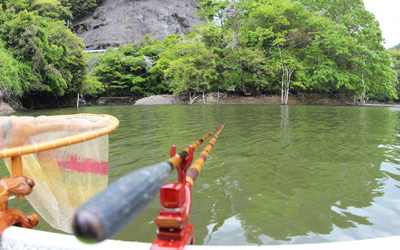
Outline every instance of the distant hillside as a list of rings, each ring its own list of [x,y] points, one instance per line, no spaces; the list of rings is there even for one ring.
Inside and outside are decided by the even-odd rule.
[[[391,48],[395,49],[399,49],[400,51],[400,42],[399,44]]]
[[[153,38],[159,37],[163,39],[170,34],[178,34],[187,32],[194,26],[202,23],[197,16],[193,13],[199,5],[196,0],[106,0],[102,5],[98,7],[92,15],[88,16],[73,25],[73,29],[76,34],[84,39],[84,43],[88,49],[103,49],[111,46],[114,47],[120,44],[125,44],[136,41],[147,34],[153,34]]]

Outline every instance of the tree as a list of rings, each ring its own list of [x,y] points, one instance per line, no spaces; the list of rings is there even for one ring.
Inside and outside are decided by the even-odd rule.
[[[271,85],[270,89],[281,89],[282,104],[287,104],[288,96],[290,88],[301,90],[306,88],[303,83],[304,77],[303,67],[297,51],[305,44],[305,37],[304,27],[309,15],[304,6],[297,2],[293,2],[288,0],[283,1],[267,0],[260,0],[258,1],[249,1],[249,6],[247,10],[250,20],[247,25],[246,30],[247,46],[252,46],[262,50],[269,59],[272,70],[275,76],[280,76],[281,80],[273,79],[274,85]],[[294,86],[290,86],[291,77],[295,77]]]
[[[164,48],[165,44],[160,42],[159,39],[151,39],[149,35],[135,43],[129,44],[116,49],[108,49],[105,54],[100,56],[100,63],[93,69],[91,74],[86,83],[87,87],[84,87],[93,93],[95,89],[104,90],[107,95],[129,96],[133,94],[138,95],[146,95],[159,94],[168,92],[167,86],[160,81],[163,76],[163,70],[166,68],[165,61],[159,61],[159,55]]]
[[[20,62],[19,73],[21,81],[21,85],[24,91],[41,91],[50,92],[56,94],[63,94],[67,91],[77,91],[82,83],[86,73],[85,68],[87,64],[82,52],[84,46],[81,40],[69,31],[65,29],[65,23],[61,21],[54,22],[52,19],[41,17],[34,13],[25,11],[15,14],[9,13],[7,17],[3,20],[1,38],[5,43],[4,47],[11,53],[16,60]]]
[[[87,47],[83,44],[82,38],[79,38],[68,29],[65,28],[65,21],[57,21],[52,23],[48,30],[49,35],[48,40],[52,48],[52,53],[49,53],[48,56],[55,66],[60,72],[67,85],[66,94],[71,94],[80,93],[86,78],[88,62],[83,50]]]
[[[1,7],[3,11],[7,9],[7,1],[5,0],[0,0]]]
[[[207,24],[199,28],[194,32],[200,37],[206,48],[216,54],[216,64],[217,70],[220,74],[219,79],[221,89],[236,89],[248,94],[252,92],[258,92],[270,86],[270,81],[272,74],[272,68],[268,61],[264,51],[260,48],[252,45],[248,43],[248,36],[249,30],[247,25],[248,19],[247,13],[248,4],[235,1],[226,1],[217,5],[212,5],[207,1],[209,8],[207,12],[209,16],[218,16],[217,21],[212,24]],[[211,9],[215,14],[210,13]]]
[[[68,2],[63,0],[64,5],[58,0],[10,0],[9,2],[10,6],[13,6],[17,13],[24,10],[33,11],[37,11],[39,15],[43,17],[47,17],[51,18],[55,20],[72,20],[72,13],[69,9]]]
[[[104,2],[104,0],[69,0],[70,6],[74,19],[74,20],[78,20],[92,13],[100,4]]]
[[[393,61],[395,71],[397,72],[398,76],[399,79],[400,75],[400,49],[391,49],[390,48],[389,53]]]
[[[361,96],[365,91],[371,95],[379,93],[386,93],[394,98],[397,98],[394,87],[395,85],[395,76],[387,50],[382,45],[383,40],[379,26],[373,14],[365,10],[362,0],[347,0],[329,1],[325,0],[319,1],[301,0],[310,10],[315,11],[313,17],[309,19],[307,30],[311,36],[311,44],[302,50],[304,58],[307,60],[308,70],[310,75],[309,87],[315,89],[321,89],[327,91],[346,92]]]
[[[19,104],[16,97],[20,96],[24,90],[24,86],[22,86],[20,76],[19,77],[20,63],[14,59],[11,53],[4,49],[2,44],[0,44],[0,99],[5,102],[14,106],[19,106]]]
[[[183,37],[183,41],[175,43],[173,47],[160,54],[160,58],[169,61],[169,66],[164,72],[164,76],[167,80],[174,94],[196,92],[203,92],[211,89],[217,84],[218,74],[216,70],[216,55],[211,51],[207,49],[203,43],[198,39],[188,39],[188,37]],[[175,39],[180,39],[180,37],[175,37]]]
[[[67,86],[65,81],[62,77],[60,71],[55,68],[49,57],[54,54],[60,54],[59,48],[50,45],[48,41],[48,34],[46,31],[50,24],[50,20],[47,22],[38,16],[26,11],[19,12],[14,19],[5,24],[8,35],[4,39],[7,43],[7,48],[13,52],[15,58],[23,62],[23,66],[21,68],[21,78],[25,83],[25,85],[29,85],[34,89],[38,90],[51,91],[62,94]]]
[[[391,48],[393,49],[389,49],[389,53],[392,59],[394,67],[394,69],[397,75],[397,79],[396,90],[397,96],[400,96],[400,51],[399,49],[395,49]],[[378,94],[378,99],[386,101],[393,101],[393,100],[390,96],[383,94],[379,95]]]
[[[279,48],[281,62],[282,68],[282,80],[281,99],[281,105],[287,105],[288,99],[289,90],[291,77],[295,69],[294,68],[290,68],[283,63],[282,51],[278,43],[278,50]],[[285,78],[286,75],[286,80]]]
[[[224,22],[225,12],[224,14],[224,9],[229,5],[229,1],[225,0],[221,1],[206,0],[199,3],[200,10],[196,11],[195,13],[200,16],[200,20],[205,20],[209,23],[214,23],[221,24]]]

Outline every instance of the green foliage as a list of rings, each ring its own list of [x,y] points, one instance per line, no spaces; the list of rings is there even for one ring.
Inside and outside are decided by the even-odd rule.
[[[86,56],[88,59],[98,56],[102,55],[104,53],[87,53]]]
[[[216,20],[218,21],[216,22],[221,22],[224,17],[224,12],[225,8],[229,5],[229,1],[225,0],[221,1],[206,0],[199,3],[200,10],[197,10],[195,13],[200,16],[200,20],[206,20],[207,22],[212,23]]]
[[[70,8],[73,14],[74,20],[78,20],[92,13],[100,4],[104,2],[104,0],[69,0]]]
[[[16,93],[21,94],[23,93],[24,88],[25,87],[21,85],[21,80],[18,72],[19,72],[20,68],[20,64],[17,60],[13,58],[12,54],[10,53],[1,46],[0,47],[0,73],[1,71],[0,78],[0,89],[4,89],[4,88]]]
[[[51,51],[48,55],[55,66],[60,72],[67,85],[66,94],[71,94],[80,93],[85,80],[88,63],[86,56],[82,52],[85,48],[81,38],[79,38],[69,30],[66,30],[64,22],[59,21],[57,22],[53,22],[52,26],[48,29],[49,35],[49,42],[51,44]]]
[[[281,1],[273,1],[273,3],[269,4],[268,1],[253,1],[250,10],[249,16],[253,19],[250,25],[248,34],[249,40],[253,45],[262,48],[267,49],[271,46],[274,46],[278,44],[281,44],[286,41],[285,37],[290,31],[290,23],[285,15],[286,11],[293,8],[293,5],[290,0],[285,0]]]
[[[92,13],[104,0],[9,0],[9,5],[15,9],[17,13],[24,10],[33,11],[37,11],[39,15],[45,17],[49,17],[55,20],[78,20]],[[3,5],[3,9],[5,9],[5,0],[1,0],[0,3],[4,4]]]
[[[4,42],[4,47],[13,58],[18,62],[19,72],[20,85],[20,89],[25,92],[34,91],[44,91],[58,94],[73,93],[79,90],[82,86],[86,73],[86,67],[87,63],[82,52],[84,46],[81,40],[69,31],[65,29],[65,23],[62,21],[54,21],[49,18],[44,18],[39,16],[33,12],[29,12],[25,10],[17,14],[9,13],[1,13],[1,32],[1,38]]]
[[[57,94],[71,94],[82,93],[94,96],[103,95],[115,96],[148,95],[172,92],[179,93],[233,89],[244,92],[280,91],[285,68],[291,71],[290,91],[315,91],[349,93],[358,96],[367,92],[368,97],[396,99],[400,89],[398,84],[400,53],[397,49],[386,50],[382,45],[382,33],[373,14],[365,10],[362,0],[299,0],[272,0],[222,1],[206,0],[201,2],[197,14],[207,22],[185,35],[171,35],[162,41],[147,36],[136,42],[115,49],[110,47],[90,73],[86,76],[87,56],[82,53],[84,46],[81,40],[66,29],[64,20],[78,19],[89,14],[105,0],[11,0],[7,2],[0,0],[0,37],[3,44],[0,48],[1,64],[0,87],[17,94],[32,91],[44,91]]]
[[[46,31],[49,27],[49,23],[38,16],[28,12],[26,11],[19,12],[14,19],[5,24],[5,29],[7,32],[7,36],[3,38],[7,43],[6,47],[13,53],[14,57],[23,62],[26,67],[30,67],[32,71],[24,70],[22,72],[23,74],[21,78],[24,82],[25,86],[31,84],[34,89],[49,91],[54,91],[57,93],[63,93],[63,89],[67,88],[65,80],[62,77],[60,72],[55,68],[53,63],[51,61],[51,54],[56,53],[56,48],[50,46],[48,39],[48,35]]]
[[[9,0],[9,5],[15,9],[17,13],[25,10],[30,11],[37,11],[38,14],[43,17],[48,17],[57,20],[72,20],[72,13],[69,9],[69,5],[67,1],[63,1],[63,5],[59,0]]]
[[[302,2],[317,12],[309,19],[307,28],[308,32],[311,36],[311,43],[306,47],[302,49],[302,53],[303,57],[306,62],[308,72],[311,76],[308,84],[312,89],[319,90],[339,92],[346,92],[358,95],[365,89],[370,95],[384,93],[391,97],[397,99],[397,95],[395,89],[396,80],[388,51],[382,45],[383,40],[379,26],[373,14],[365,10],[362,0],[315,1],[307,0],[303,0]]]
[[[85,84],[83,85],[81,91],[79,92],[85,95],[89,95],[95,97],[97,97],[99,92],[104,92],[105,90],[105,86],[100,82],[99,77],[94,76],[93,74],[89,74],[85,80]]]
[[[105,54],[100,56],[100,63],[92,70],[92,74],[88,79],[86,84],[90,86],[96,86],[101,89],[104,89],[106,95],[116,96],[137,95],[148,95],[164,93],[168,92],[168,87],[160,82],[163,75],[163,70],[165,67],[165,61],[159,60],[158,56],[163,49],[164,45],[158,39],[152,40],[149,35],[135,43],[126,45],[116,49],[109,48]]]
[[[7,1],[5,0],[0,0],[1,7],[3,11],[7,9],[8,8],[7,5]]]
[[[187,36],[172,42],[173,46],[161,54],[162,58],[170,61],[168,69],[164,71],[167,81],[173,87],[175,93],[233,88],[247,92],[253,92],[277,90],[281,89],[282,65],[293,70],[291,89],[297,91],[307,90],[312,91],[343,92],[358,95],[366,89],[370,95],[386,93],[393,98],[397,98],[395,90],[395,75],[387,52],[381,44],[382,38],[378,23],[372,14],[366,11],[361,0],[315,1],[303,0],[304,5],[297,1],[283,0],[215,1],[207,0],[200,3],[201,10],[196,13],[209,23],[197,28]],[[282,48],[282,61],[281,63],[278,45]]]
[[[400,96],[400,49],[393,49],[393,48],[389,50],[390,56],[391,56],[394,67],[394,69],[397,75],[397,79],[396,90],[397,96]],[[392,98],[386,94],[381,94],[376,97],[379,98],[384,101],[390,101],[394,99]]]
[[[176,94],[183,92],[198,91],[205,91],[210,90],[213,86],[217,84],[218,74],[216,70],[216,61],[215,59],[216,55],[206,48],[200,41],[194,39],[192,40],[187,40],[177,43],[171,48],[160,55],[160,59],[169,60],[169,67],[164,71],[165,76],[168,80],[171,88],[174,92]]]

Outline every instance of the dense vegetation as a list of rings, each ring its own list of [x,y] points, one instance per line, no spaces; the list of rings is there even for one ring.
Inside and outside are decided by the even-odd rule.
[[[295,0],[201,1],[198,15],[206,22],[188,34],[182,35],[171,35],[162,41],[147,36],[134,43],[122,45],[117,49],[109,48],[89,75],[86,71],[87,56],[82,53],[84,46],[81,40],[66,28],[66,20],[78,19],[93,11],[103,0],[45,0],[0,0],[0,84],[1,98],[11,100],[17,95],[26,95],[33,92],[48,93],[55,95],[75,95],[79,93],[95,96],[114,96],[147,95],[165,93],[189,93],[232,89],[248,94],[255,94],[263,92],[282,92],[282,103],[286,103],[288,92],[318,92],[345,93],[363,100],[370,97],[386,100],[396,99],[399,91],[397,74],[400,70],[400,51],[395,48],[387,51],[382,44],[383,40],[380,28],[373,14],[365,10],[362,0],[315,1],[311,0]]]
[[[265,91],[282,91],[287,96],[288,91],[303,91],[341,93],[351,94],[363,99],[369,96],[379,96],[390,99],[397,98],[396,86],[398,81],[393,66],[393,60],[382,44],[383,40],[379,26],[373,14],[365,10],[362,0],[343,1],[279,0],[218,1],[207,0],[200,3],[201,9],[198,14],[206,23],[185,35],[172,35],[163,41],[152,40],[148,37],[142,41],[124,46],[117,50],[110,50],[102,56],[99,64],[92,73],[92,78],[97,86],[103,86],[107,94],[126,94],[131,91],[144,94],[157,94],[167,90],[177,93],[184,93],[233,89],[247,93],[259,93]],[[145,57],[152,60],[152,68],[145,63]]]
[[[96,9],[104,0],[8,0],[8,5],[14,9],[17,13],[24,10],[33,11],[38,11],[39,16],[48,17],[58,20],[77,20],[88,15]],[[6,0],[0,0],[4,7],[3,8],[5,11],[6,7]]]
[[[81,89],[85,80],[87,62],[82,52],[84,45],[81,40],[69,30],[67,30],[64,21],[57,21],[53,19],[39,16],[37,11],[29,12],[25,10],[18,12],[12,9],[8,9],[4,11],[0,9],[0,66],[1,70],[0,77],[1,98],[8,102],[15,100],[15,95],[28,94],[34,92],[39,92],[50,93],[54,95],[61,95],[79,92]]]
[[[400,84],[400,43],[389,50],[389,52],[393,60],[394,68],[397,74],[398,81]],[[399,83],[396,87],[397,93],[400,93],[400,85]],[[384,95],[382,99],[386,100]],[[391,100],[390,97],[389,100]],[[379,96],[381,96],[380,94]]]
[[[400,48],[400,42],[399,44],[393,47],[392,49],[396,49],[399,50]]]

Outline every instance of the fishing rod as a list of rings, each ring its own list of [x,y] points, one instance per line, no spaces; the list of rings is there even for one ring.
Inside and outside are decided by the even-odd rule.
[[[151,250],[165,250],[169,249],[178,250],[183,250],[186,245],[194,245],[194,225],[189,222],[189,218],[192,200],[192,188],[195,181],[211,151],[219,135],[225,126],[225,123],[210,141],[190,168],[187,174],[186,173],[187,168],[183,168],[179,175],[179,183],[168,183],[163,185],[160,191],[160,203],[164,208],[160,211],[160,215],[155,219],[155,223],[158,227],[157,232],[157,237],[154,241],[151,247]]]
[[[194,164],[191,165],[187,173],[186,180],[190,185],[192,188],[195,181],[206,161],[218,137],[222,130],[225,126],[225,125],[226,124],[222,125],[220,131],[218,131],[216,135],[212,138],[208,144],[196,160]]]
[[[166,161],[147,167],[137,170],[122,177],[113,183],[103,191],[99,193],[78,209],[73,219],[73,231],[77,238],[83,242],[88,243],[95,243],[110,238],[122,229],[138,216],[143,209],[151,202],[158,193],[162,185],[175,167],[180,171],[179,176],[182,176],[183,172],[179,169],[186,169],[190,164],[193,158],[193,151],[197,149],[201,144],[223,126],[221,125],[191,145],[178,154],[175,154],[175,148],[171,149],[171,158]]]

